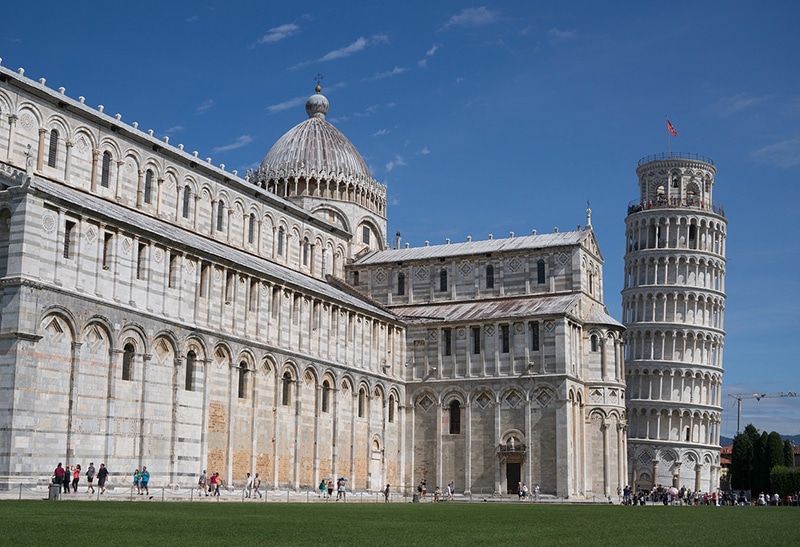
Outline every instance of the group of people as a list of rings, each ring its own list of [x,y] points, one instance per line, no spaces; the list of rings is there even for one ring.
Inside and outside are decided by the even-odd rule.
[[[318,487],[320,493],[317,497],[323,497],[327,496],[329,498],[333,496],[334,492],[336,493],[336,501],[343,500],[341,501],[346,501],[346,479],[342,478],[338,478],[335,486],[332,480],[326,479],[322,479]]]
[[[225,487],[223,480],[218,471],[208,476],[207,470],[203,470],[198,479],[198,485],[199,495],[218,497],[220,496],[220,490]],[[260,490],[262,483],[259,473],[255,473],[254,477],[248,472],[246,475],[246,481],[244,490],[245,498],[253,498],[257,496],[263,499],[263,495]]]
[[[78,487],[82,474],[82,469],[80,464],[65,466],[60,461],[52,474],[51,483],[62,488],[64,493],[71,493],[76,494],[78,491]],[[98,471],[91,462],[86,470],[85,475],[87,482],[86,493],[95,493],[94,482],[96,476],[101,495],[105,492],[105,486],[109,474],[108,470],[102,462]]]
[[[535,485],[533,489],[532,496],[529,489],[525,483],[519,482],[518,485],[518,499],[521,501],[525,501],[530,498],[533,501],[539,501],[540,497],[540,488],[538,484]]]
[[[136,469],[133,474],[133,484],[132,489],[134,489],[138,495],[149,495],[149,486],[150,474],[146,466],[143,466],[142,470]]]

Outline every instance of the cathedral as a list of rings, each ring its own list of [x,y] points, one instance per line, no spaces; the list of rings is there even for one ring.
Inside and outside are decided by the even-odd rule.
[[[327,477],[347,477],[349,489],[378,492],[387,483],[409,492],[424,479],[430,487],[454,481],[459,494],[515,494],[519,483],[538,484],[544,494],[573,499],[609,496],[633,479],[629,472],[624,326],[610,316],[603,302],[603,260],[587,209],[586,225],[573,231],[518,235],[413,247],[388,240],[386,187],[374,179],[354,144],[326,119],[330,104],[319,88],[306,102],[306,118],[276,141],[256,170],[240,175],[109,114],[17,72],[0,67],[0,276],[3,285],[0,332],[0,487],[43,480],[57,463],[104,462],[114,476],[126,475],[146,464],[158,486],[190,487],[204,469],[220,473],[226,484],[242,485],[247,473],[258,473],[271,488],[310,489]],[[718,399],[713,376],[697,376],[701,395]]]

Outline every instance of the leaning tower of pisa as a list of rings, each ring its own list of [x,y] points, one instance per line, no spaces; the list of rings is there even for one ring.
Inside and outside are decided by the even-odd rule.
[[[637,489],[648,489],[656,485],[712,492],[719,486],[722,355],[724,332],[726,220],[723,207],[713,199],[716,169],[711,159],[693,154],[673,153],[666,155],[644,157],[638,164],[639,197],[629,204],[626,226],[625,279],[622,293],[627,389],[629,481]]]

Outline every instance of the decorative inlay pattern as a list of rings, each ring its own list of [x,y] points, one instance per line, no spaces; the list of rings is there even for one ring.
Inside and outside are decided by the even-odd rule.
[[[491,404],[492,400],[489,394],[485,392],[480,392],[474,400],[477,405],[481,408],[485,408]]]
[[[429,271],[427,267],[425,266],[421,266],[416,269],[415,275],[419,281],[425,281],[429,276]]]
[[[509,271],[513,272],[517,272],[520,268],[522,264],[522,263],[519,258],[515,257],[514,257],[508,261],[508,267]]]
[[[51,233],[54,229],[56,224],[55,217],[50,214],[45,214],[42,219],[42,223],[43,227],[46,232]]]
[[[460,273],[465,276],[471,273],[472,271],[472,265],[470,261],[465,260],[460,263],[459,269]]]
[[[162,249],[158,248],[154,249],[153,257],[155,261],[155,262],[159,263],[163,260],[164,256],[164,253]]]
[[[384,270],[383,269],[379,269],[375,271],[375,281],[380,284],[384,283],[386,279],[386,274]]]
[[[569,260],[569,255],[563,252],[558,254],[557,260],[561,265],[565,265]]]
[[[426,394],[418,400],[417,406],[424,411],[428,411],[434,404],[434,402],[431,397]]]
[[[86,238],[89,243],[93,243],[95,239],[97,236],[97,232],[93,226],[89,226],[87,230],[86,231]]]

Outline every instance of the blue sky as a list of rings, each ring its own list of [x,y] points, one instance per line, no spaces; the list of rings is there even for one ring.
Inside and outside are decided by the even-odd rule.
[[[800,3],[794,1],[640,2],[373,2],[203,2],[80,2],[67,11],[68,3],[45,0],[33,5],[17,2],[5,7],[0,22],[0,55],[6,68],[25,67],[25,74],[98,106],[158,135],[240,173],[257,166],[278,137],[306,117],[303,107],[319,72],[331,105],[328,118],[358,147],[376,179],[388,185],[390,241],[397,230],[413,246],[487,237],[571,229],[585,222],[586,201],[591,202],[593,224],[605,258],[605,298],[611,314],[620,319],[626,205],[638,195],[635,168],[640,157],[667,151],[666,113],[678,132],[671,149],[712,157],[717,167],[715,201],[724,205],[728,221],[728,251],[723,436],[736,433],[736,405],[729,393],[800,391],[798,277],[797,197],[791,188],[800,182]],[[800,397],[743,401],[742,423],[786,434],[800,434]]]

